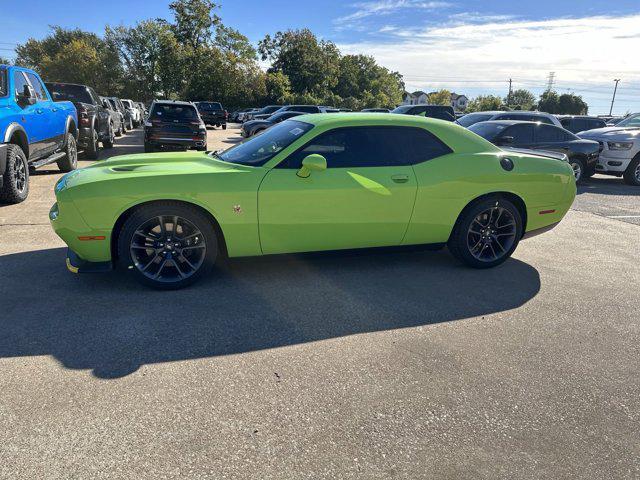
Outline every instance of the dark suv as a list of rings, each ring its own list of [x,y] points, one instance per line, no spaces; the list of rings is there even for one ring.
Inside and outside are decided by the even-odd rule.
[[[173,149],[196,149],[202,151],[206,151],[206,127],[199,114],[195,105],[191,102],[173,101],[155,101],[151,106],[149,114],[145,124],[144,135],[144,152],[152,152],[160,148]]]
[[[205,101],[201,102],[196,102],[195,104],[202,119],[205,124],[217,127],[221,126],[224,130],[227,128],[228,113],[219,102],[208,102]]]
[[[590,116],[558,116],[558,117],[563,128],[570,131],[575,134],[581,132],[601,128],[606,128],[607,124],[605,120],[601,118]]]
[[[391,113],[400,114],[424,116],[453,122],[456,118],[454,110],[452,106],[428,105],[401,105],[391,111]]]
[[[73,103],[77,111],[79,126],[78,146],[84,150],[85,158],[94,159],[99,158],[99,142],[102,142],[103,148],[112,148],[115,134],[110,113],[105,109],[99,96],[90,86],[76,84],[53,82],[46,82],[45,85],[51,94],[54,101],[69,101]]]

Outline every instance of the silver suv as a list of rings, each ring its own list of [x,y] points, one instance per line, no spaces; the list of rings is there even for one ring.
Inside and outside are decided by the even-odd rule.
[[[640,186],[640,112],[629,116],[614,126],[577,133],[579,137],[591,140],[597,140],[600,144],[600,154],[596,169],[597,173],[624,177],[625,182],[631,185]]]

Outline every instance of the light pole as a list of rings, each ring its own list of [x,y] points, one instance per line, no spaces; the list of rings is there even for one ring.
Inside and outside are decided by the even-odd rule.
[[[615,100],[618,84],[620,80],[621,79],[614,79],[615,84],[612,101],[611,103],[610,114],[609,114],[611,117]]]

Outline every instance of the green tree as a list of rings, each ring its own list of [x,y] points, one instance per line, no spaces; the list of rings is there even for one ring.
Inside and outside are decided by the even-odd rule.
[[[517,89],[504,99],[504,103],[515,110],[518,106],[520,110],[532,110],[536,103],[536,99],[534,94],[528,90],[524,89]]]
[[[451,91],[444,89],[439,90],[439,91],[432,93],[428,96],[428,102],[434,105],[438,105],[451,106]]]
[[[472,112],[483,111],[500,110],[504,108],[504,106],[501,98],[497,96],[491,95],[481,95],[469,101],[468,106],[466,110],[468,113]]]
[[[179,42],[196,50],[200,47],[211,43],[214,35],[214,27],[220,23],[220,18],[212,12],[220,6],[211,0],[177,0],[169,3],[169,8],[174,13],[175,22],[172,27]]]
[[[0,64],[5,65],[11,65],[12,62],[7,58],[0,56]]]
[[[558,93],[552,90],[546,90],[540,97],[537,107],[539,111],[545,112],[553,114],[558,113],[558,106],[559,98]]]
[[[265,85],[266,95],[263,103],[286,103],[291,95],[291,84],[287,76],[280,72],[270,72],[265,75]]]
[[[29,39],[25,44],[19,45],[16,49],[17,56],[16,63],[35,69],[46,81],[59,81],[86,84],[90,85],[103,94],[119,94],[122,76],[122,70],[117,51],[113,45],[93,33],[83,31],[79,29],[65,29],[55,25],[51,34],[41,40]]]
[[[330,92],[336,86],[340,54],[334,43],[326,41],[319,41],[313,33],[307,29],[301,30],[291,30],[284,32],[277,32],[273,38],[269,35],[259,42],[258,51],[262,59],[273,61],[269,72],[281,72],[287,76],[291,82],[292,90],[295,94],[310,94],[318,96],[322,96]]]
[[[171,28],[164,22],[153,20],[145,20],[132,27],[119,26],[113,29],[106,27],[106,39],[117,48],[126,73],[123,89],[127,92],[127,96],[143,99],[147,101],[152,99],[159,95],[166,98],[171,98],[178,95],[183,87],[183,80],[186,64],[184,50],[178,42]]]
[[[583,101],[582,97],[574,94],[566,93],[568,94],[562,94],[558,99],[558,114],[583,115],[588,113],[588,105]]]

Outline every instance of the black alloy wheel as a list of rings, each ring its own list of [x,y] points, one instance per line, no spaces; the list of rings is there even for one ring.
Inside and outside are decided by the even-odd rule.
[[[183,287],[195,281],[210,270],[217,258],[218,248],[217,236],[210,220],[195,207],[171,202],[159,202],[140,209],[125,222],[119,238],[118,249],[120,258],[142,283],[161,289],[173,289]]]

